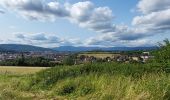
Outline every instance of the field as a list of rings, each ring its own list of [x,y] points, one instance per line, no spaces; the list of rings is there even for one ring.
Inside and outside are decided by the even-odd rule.
[[[14,74],[8,73],[0,75],[0,100],[38,100],[42,99],[53,100],[53,99],[60,100],[170,100],[170,74],[167,72],[162,70],[159,64],[140,64],[106,63],[96,63],[92,64],[88,63],[90,64],[71,66],[57,66],[53,68],[49,68],[44,70],[40,70],[40,71],[34,74]]]
[[[79,54],[79,56],[85,55],[83,56],[90,56],[88,57],[92,56],[98,58],[103,58],[101,59],[109,57],[112,58],[115,56],[119,56],[120,54],[106,53],[82,53],[84,54]]]
[[[18,67],[14,66],[0,66],[0,73],[3,74],[7,73],[10,74],[33,74],[41,70],[46,69],[48,68],[44,67],[26,67],[22,66]]]

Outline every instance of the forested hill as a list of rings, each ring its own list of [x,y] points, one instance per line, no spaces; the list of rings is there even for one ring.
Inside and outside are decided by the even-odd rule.
[[[48,51],[53,52],[57,51],[58,52],[74,52],[89,51],[99,51],[97,50],[102,51],[135,51],[144,50],[148,51],[149,50],[154,50],[158,48],[153,46],[154,47],[86,47],[82,46],[78,47],[72,46],[62,46],[54,48],[46,48],[29,45],[15,44],[0,44],[0,52],[7,51],[25,52],[32,52],[30,51],[37,52],[43,52]]]
[[[0,49],[1,53],[3,51],[11,51],[24,52],[28,52],[32,51],[37,52],[53,51],[55,50],[53,50],[48,48],[44,48],[35,46],[28,45],[14,44],[0,44]]]

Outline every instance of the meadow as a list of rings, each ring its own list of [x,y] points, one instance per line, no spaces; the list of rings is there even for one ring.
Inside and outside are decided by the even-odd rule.
[[[79,57],[83,55],[84,56],[92,57],[91,56],[98,58],[104,58],[102,59],[109,57],[111,58],[115,56],[119,56],[120,54],[106,53],[85,53],[77,55],[79,56]]]
[[[58,66],[39,71],[34,74],[19,74],[21,75],[16,74],[6,73],[0,75],[0,99],[5,100],[34,100],[45,99],[70,100],[70,99],[75,100],[75,99],[80,100],[170,100],[170,74],[163,68],[159,64],[155,63],[155,64],[151,63],[145,64],[135,64],[113,63],[89,63],[89,64],[69,66]]]
[[[0,74],[33,74],[44,69],[47,69],[49,67],[32,67],[18,66],[19,67],[15,66],[0,66]]]

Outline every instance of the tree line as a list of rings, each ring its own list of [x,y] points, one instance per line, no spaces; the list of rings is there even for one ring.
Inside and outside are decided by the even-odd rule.
[[[42,57],[27,58],[25,58],[22,56],[23,57],[12,60],[1,61],[0,64],[2,66],[31,66],[46,67],[51,67],[55,66],[55,63],[50,62],[50,60],[48,59],[46,59]]]

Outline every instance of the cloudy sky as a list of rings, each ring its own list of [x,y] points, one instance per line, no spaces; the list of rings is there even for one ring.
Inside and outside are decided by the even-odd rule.
[[[127,46],[151,46],[155,45],[159,42],[166,38],[170,38],[170,0],[106,0],[0,0],[0,44],[14,43],[19,44],[26,44],[39,46],[44,47],[71,46],[100,46],[107,47],[120,46],[118,47]]]

